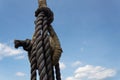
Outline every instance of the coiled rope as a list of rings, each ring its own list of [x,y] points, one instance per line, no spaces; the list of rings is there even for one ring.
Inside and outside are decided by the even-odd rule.
[[[62,51],[58,38],[54,30],[51,25],[50,25],[53,20],[53,15],[52,11],[48,8],[47,7],[43,7],[41,8],[40,8],[36,11],[35,16],[37,17],[35,23],[36,27],[35,25],[35,32],[33,36],[32,40],[27,39],[24,41],[19,40],[15,40],[15,47],[17,48],[21,46],[23,46],[24,50],[28,51],[28,55],[31,66],[31,80],[37,80],[36,77],[37,75],[36,70],[38,70],[39,76],[39,80],[54,80],[54,72],[57,72],[56,73],[56,80],[61,80],[60,70],[59,65],[59,59],[61,55]],[[54,42],[53,41],[53,45],[54,43],[53,48],[50,42],[50,39],[51,37]],[[55,71],[54,70],[54,65],[55,67]]]

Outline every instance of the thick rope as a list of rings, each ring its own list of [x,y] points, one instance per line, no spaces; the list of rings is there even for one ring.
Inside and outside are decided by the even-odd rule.
[[[35,42],[32,40],[33,43],[31,52],[30,56],[31,54],[30,58],[31,68],[31,80],[37,80],[36,77],[37,73],[36,72],[37,67],[36,54],[36,42]]]
[[[56,80],[61,80],[61,76],[60,71],[59,64],[58,62],[55,66],[55,71],[56,69],[55,73],[56,71]]]
[[[51,53],[50,46],[49,37],[48,33],[48,29],[47,28],[49,27],[47,23],[47,17],[44,17],[43,24],[43,39],[44,47],[44,51],[46,63],[47,72],[49,79],[49,80],[53,80],[54,79],[52,75],[55,75],[53,74],[52,73],[52,63],[51,60],[52,62],[51,58],[52,60],[51,56],[50,51]]]
[[[54,54],[52,54],[52,61],[53,65],[56,65],[58,63],[61,56],[62,51],[63,52],[61,47],[60,42],[56,33],[52,26],[50,25],[48,29],[49,32],[52,39],[51,44],[52,45],[53,43],[52,49]]]
[[[35,40],[34,42],[37,44],[35,44],[36,48],[36,54],[37,62],[37,66],[40,77],[39,79],[42,80],[47,80],[48,78],[47,71],[45,65],[45,59],[43,58],[45,58],[44,54],[43,43],[43,38],[42,34],[43,22],[44,15],[42,11],[38,16],[36,20],[35,26],[36,24],[35,31],[35,35],[32,37],[35,37],[34,41]]]
[[[49,8],[39,8],[36,12],[35,16],[37,17],[35,23],[36,27],[35,28],[35,32],[33,36],[32,40],[26,39],[25,41],[19,40],[15,40],[15,48],[17,48],[21,46],[23,46],[24,50],[28,51],[28,54],[29,60],[31,64],[31,80],[38,80],[36,79],[37,73],[36,75],[36,70],[38,70],[39,74],[39,80],[54,80],[54,67],[52,66],[55,66],[56,78],[56,80],[61,80],[60,70],[59,65],[59,59],[61,55],[62,51],[61,46],[60,48],[60,43],[58,38],[57,35],[54,30],[50,24],[53,20],[53,14]],[[51,44],[50,37],[53,43]],[[53,47],[52,45],[53,44]]]
[[[51,41],[51,45],[52,45],[54,46],[51,46],[53,51],[52,58],[52,63],[55,67],[56,76],[56,80],[61,80],[61,77],[59,65],[59,60],[61,56],[62,50],[58,37],[52,26],[50,25],[48,29],[49,32],[52,39]],[[53,44],[54,44],[55,45],[53,45]]]
[[[46,28],[50,27],[47,25],[49,25],[48,23],[49,17],[44,10],[48,9],[47,10],[49,9],[47,8],[46,7],[43,11],[42,7],[40,10],[42,10],[38,12],[38,14],[36,22],[36,28],[35,32],[39,34],[34,36],[36,36],[36,42],[37,40],[36,45],[36,49],[37,53],[36,51],[37,56],[36,54],[37,61],[37,65],[40,77],[40,80],[52,80],[54,79],[53,74],[54,76],[53,71],[52,65],[51,58],[52,60],[51,56],[50,51],[51,53],[49,39],[48,29]]]
[[[17,48],[21,46],[23,46],[23,49],[29,52],[28,53],[29,60],[31,64],[31,80],[37,80],[36,77],[36,68],[37,70],[36,63],[35,50],[35,45],[34,47],[35,43],[34,42],[32,46],[31,40],[27,39],[25,41],[21,40],[15,40],[14,44],[15,42],[15,48]],[[32,50],[31,51],[31,49],[32,49]]]

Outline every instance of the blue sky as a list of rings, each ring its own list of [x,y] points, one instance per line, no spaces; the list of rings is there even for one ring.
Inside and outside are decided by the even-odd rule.
[[[63,52],[60,63],[61,65],[62,80],[120,80],[120,62],[119,64],[120,58],[120,0],[49,0],[47,1],[48,5],[54,13],[54,21],[52,24],[58,35],[61,42],[61,45],[63,49]],[[30,80],[30,68],[27,56],[27,53],[21,49],[14,49],[14,45],[13,43],[14,39],[19,39],[23,40],[27,38],[31,38],[34,32],[34,19],[35,21],[34,13],[38,6],[37,1],[38,0],[0,0],[0,80]]]

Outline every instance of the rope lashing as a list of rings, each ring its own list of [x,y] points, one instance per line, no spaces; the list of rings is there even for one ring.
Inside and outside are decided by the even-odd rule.
[[[51,10],[49,8],[45,7],[43,7],[39,8],[35,13],[36,18],[37,16],[35,23],[36,27],[35,25],[35,32],[33,36],[32,40],[26,39],[25,41],[19,40],[15,40],[15,48],[17,48],[21,46],[23,46],[23,49],[27,51],[28,51],[28,55],[31,66],[31,80],[37,80],[36,77],[36,70],[38,70],[39,74],[39,80],[54,80],[54,65],[55,67],[56,76],[56,80],[61,80],[60,70],[59,65],[59,59],[61,55],[62,51],[59,40],[57,36],[57,35],[54,30],[50,24],[52,23],[53,19],[53,14]]]

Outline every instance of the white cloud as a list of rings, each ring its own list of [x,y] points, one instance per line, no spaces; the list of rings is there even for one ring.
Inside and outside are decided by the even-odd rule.
[[[82,62],[78,61],[77,61],[73,63],[72,66],[73,67],[74,67],[78,66],[82,64]]]
[[[17,72],[15,75],[19,77],[24,77],[26,74],[22,72]]]
[[[60,62],[60,69],[62,69],[62,70],[66,68],[66,65],[62,62]]]
[[[85,79],[90,80],[103,80],[109,77],[111,77],[115,76],[116,72],[114,69],[108,69],[100,66],[86,65],[82,67],[79,67],[79,68],[75,70],[74,74],[75,75],[67,78],[65,79],[68,80],[81,80]]]
[[[1,43],[0,44],[0,59],[5,58],[3,57],[13,56],[23,53],[23,51],[22,50],[13,48],[5,44]]]
[[[75,80],[74,77],[69,77],[67,78],[65,79],[67,80]]]

